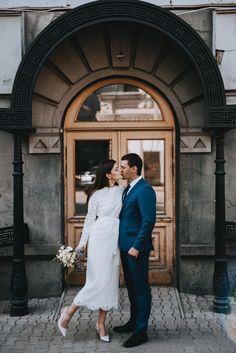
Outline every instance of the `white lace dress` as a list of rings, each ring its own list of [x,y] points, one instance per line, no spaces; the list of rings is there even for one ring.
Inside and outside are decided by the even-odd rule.
[[[91,196],[88,206],[88,213],[86,217],[82,234],[78,247],[84,246],[88,243],[88,255],[87,262],[86,283],[74,299],[74,304],[81,306],[86,306],[90,309],[95,310],[100,308],[104,310],[108,310],[113,307],[118,308],[118,293],[119,271],[119,266],[120,258],[118,246],[119,216],[122,204],[122,196],[123,188],[119,186],[115,186],[110,188],[108,187],[98,190]]]

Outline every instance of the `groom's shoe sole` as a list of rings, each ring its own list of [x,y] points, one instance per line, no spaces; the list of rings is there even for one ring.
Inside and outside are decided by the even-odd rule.
[[[138,334],[140,333],[135,333],[127,340],[123,343],[123,347],[128,348],[132,348],[140,345],[148,341],[148,338],[146,333]]]
[[[113,329],[114,332],[118,333],[133,332],[134,328],[134,325],[130,324],[132,323],[127,322],[127,323],[121,326],[115,326]]]

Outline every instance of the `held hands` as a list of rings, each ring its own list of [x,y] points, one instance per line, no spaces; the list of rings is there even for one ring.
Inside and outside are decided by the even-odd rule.
[[[131,247],[128,252],[129,255],[134,257],[137,258],[139,254],[139,250],[138,250],[133,247]]]

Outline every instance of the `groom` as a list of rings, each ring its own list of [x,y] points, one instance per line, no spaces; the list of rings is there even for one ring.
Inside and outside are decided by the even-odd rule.
[[[153,249],[151,237],[156,218],[156,196],[152,187],[142,178],[141,173],[143,164],[141,158],[136,153],[130,153],[125,155],[121,159],[121,174],[123,178],[128,180],[128,185],[124,191],[123,196],[123,204],[120,215],[119,244],[125,281],[127,287],[130,304],[130,318],[128,322],[122,326],[113,327],[115,332],[133,332],[132,336],[122,344],[125,347],[135,347],[147,341],[147,329],[151,306],[151,292],[148,280],[148,272],[149,252]]]

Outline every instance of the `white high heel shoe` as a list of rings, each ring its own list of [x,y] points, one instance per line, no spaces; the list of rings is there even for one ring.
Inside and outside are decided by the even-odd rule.
[[[61,321],[63,317],[63,316],[68,308],[69,307],[65,307],[62,311],[60,317],[58,321],[58,327],[60,331],[64,338],[65,336],[66,338],[67,328],[62,327],[61,325]]]
[[[105,336],[101,336],[99,330],[98,324],[97,322],[95,327],[96,329],[100,340],[104,342],[110,342],[110,336],[108,334]]]

